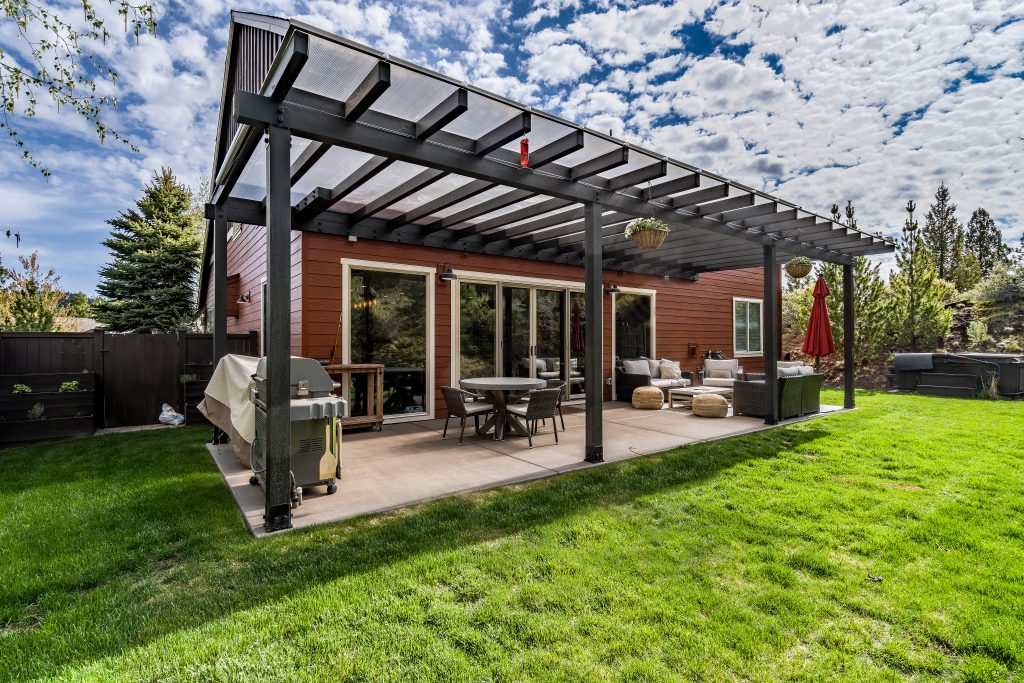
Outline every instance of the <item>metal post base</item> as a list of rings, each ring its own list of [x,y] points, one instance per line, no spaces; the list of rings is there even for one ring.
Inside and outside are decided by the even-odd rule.
[[[290,504],[280,504],[271,507],[265,515],[265,522],[264,526],[267,532],[273,532],[292,528],[291,517],[291,508]]]
[[[603,454],[603,446],[587,446],[585,454],[585,461],[591,463],[600,463],[604,461]]]

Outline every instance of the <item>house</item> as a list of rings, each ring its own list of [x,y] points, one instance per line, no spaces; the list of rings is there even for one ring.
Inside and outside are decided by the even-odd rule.
[[[388,422],[444,416],[439,388],[469,376],[513,375],[563,379],[587,408],[587,460],[601,460],[601,403],[612,398],[615,358],[670,358],[694,373],[709,350],[741,359],[745,370],[766,372],[771,386],[780,349],[779,265],[795,254],[843,264],[851,277],[854,256],[892,251],[892,242],[838,224],[784,201],[727,179],[535,110],[297,21],[236,12],[232,16],[214,166],[215,172],[199,300],[217,340],[229,332],[258,331],[271,368],[285,366],[288,353],[335,361],[384,363]],[[647,252],[622,235],[625,224],[637,217],[659,217],[672,231],[660,248]]]

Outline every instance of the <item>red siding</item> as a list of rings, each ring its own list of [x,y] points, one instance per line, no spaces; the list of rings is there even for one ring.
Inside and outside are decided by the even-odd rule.
[[[581,267],[423,247],[365,240],[352,243],[341,237],[305,232],[302,238],[301,279],[302,305],[302,343],[300,352],[293,341],[293,349],[308,357],[328,358],[334,348],[341,306],[342,258],[441,268],[444,263],[450,263],[454,270],[472,271],[578,282],[582,285],[584,272]],[[621,286],[655,290],[656,351],[658,356],[681,361],[684,370],[697,371],[704,351],[720,350],[730,356],[732,352],[732,296],[762,298],[763,279],[760,268],[702,274],[697,282],[607,271],[603,279]],[[437,388],[451,383],[451,285],[436,282],[435,303],[435,404],[440,415],[443,405]],[[610,299],[606,298],[604,309],[604,377],[612,376],[612,317]],[[757,357],[742,359],[744,369],[755,371],[763,368],[763,360]],[[696,357],[688,357],[689,343],[697,343]],[[610,398],[610,388],[605,385],[605,397]]]

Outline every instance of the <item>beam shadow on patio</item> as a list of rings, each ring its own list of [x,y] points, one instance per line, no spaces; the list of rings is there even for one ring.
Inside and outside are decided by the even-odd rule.
[[[467,433],[465,444],[459,447],[457,435],[442,441],[440,436],[444,420],[388,425],[382,434],[371,430],[344,435],[342,475],[336,495],[324,495],[323,486],[304,491],[304,504],[293,511],[293,526],[297,528],[395,509],[439,498],[546,478],[569,471],[602,466],[582,461],[579,456],[585,439],[585,412],[581,408],[565,406],[566,431],[559,433],[560,443],[556,444],[549,425],[540,429],[533,449],[528,448],[524,438],[510,438],[500,442]],[[652,411],[635,410],[626,403],[610,402],[604,405],[605,462],[615,462],[693,444],[769,429],[761,418],[729,416],[723,419],[700,418],[683,409]],[[230,489],[251,533],[259,537],[267,534],[262,521],[265,503],[262,490],[249,484],[250,471],[239,464],[230,446],[207,445]],[[823,405],[821,412],[806,419],[840,411],[840,407]]]

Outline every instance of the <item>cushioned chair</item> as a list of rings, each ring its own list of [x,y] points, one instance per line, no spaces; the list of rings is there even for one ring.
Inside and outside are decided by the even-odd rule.
[[[779,419],[788,419],[820,411],[819,398],[823,375],[805,375],[797,374],[779,377]],[[733,383],[733,415],[746,415],[760,417],[767,417],[768,395],[765,380],[746,381],[738,380]]]
[[[627,402],[632,400],[633,391],[639,386],[656,386],[662,390],[663,396],[667,399],[669,389],[691,386],[693,379],[692,373],[681,371],[679,378],[662,378],[660,367],[663,363],[668,363],[678,367],[678,364],[664,359],[650,359],[642,358],[637,360],[627,359],[619,359],[616,366],[616,400]]]
[[[459,446],[463,443],[466,418],[472,416],[477,430],[479,430],[479,417],[495,411],[493,405],[476,400],[478,395],[453,387],[440,387],[447,409],[447,413],[442,438],[445,439],[450,417],[460,417],[460,429]]]
[[[565,396],[565,392],[566,382],[560,380],[548,379],[546,382],[546,388],[550,389],[554,388],[560,391],[557,403],[557,411],[562,427],[562,431],[565,431],[564,417],[562,413],[562,401]]]
[[[556,445],[558,441],[558,431],[555,419],[559,399],[563,390],[559,388],[546,388],[535,390],[530,392],[528,403],[515,404],[507,406],[507,411],[523,418],[526,422],[529,447],[532,448],[532,435],[536,433],[537,425],[540,420],[550,418],[552,419]]]
[[[726,359],[720,360],[708,358],[704,360],[704,377],[702,381],[703,385],[715,387],[732,387],[734,382],[743,374],[743,369],[739,364],[738,359]]]

